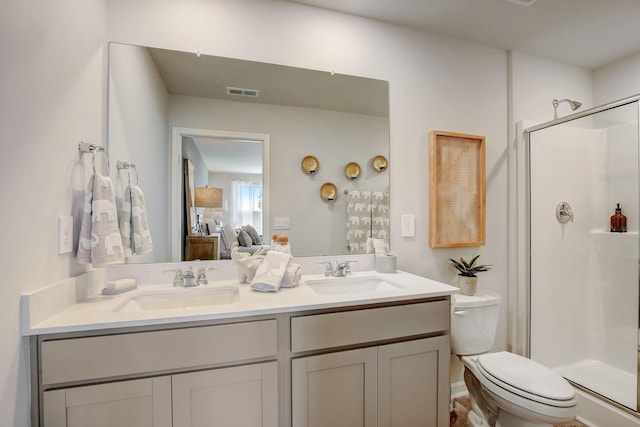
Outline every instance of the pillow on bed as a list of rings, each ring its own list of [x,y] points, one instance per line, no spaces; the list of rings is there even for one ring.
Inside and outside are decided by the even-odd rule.
[[[230,224],[223,224],[221,232],[222,241],[224,246],[224,250],[230,250],[232,243],[237,241],[236,232]]]
[[[252,240],[248,233],[242,230],[238,231],[237,239],[240,246],[247,247],[252,246]]]
[[[262,245],[263,243],[261,238],[259,234],[255,228],[252,225],[248,224],[244,226],[243,226],[242,230],[248,234],[251,239],[253,245]]]

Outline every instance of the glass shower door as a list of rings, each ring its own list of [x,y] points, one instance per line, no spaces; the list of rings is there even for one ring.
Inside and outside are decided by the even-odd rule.
[[[639,173],[638,102],[636,101],[577,119],[531,131],[529,136],[530,212],[530,352],[531,358],[553,369],[576,384],[595,393],[633,410],[638,410],[639,242]],[[627,232],[612,232],[610,220],[618,203],[627,220]]]

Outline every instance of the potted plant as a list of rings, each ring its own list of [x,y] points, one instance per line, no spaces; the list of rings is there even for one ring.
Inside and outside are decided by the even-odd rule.
[[[475,295],[477,288],[477,284],[478,280],[477,273],[487,271],[488,271],[493,267],[490,265],[477,264],[477,261],[480,255],[476,255],[468,261],[461,257],[458,261],[450,257],[448,261],[450,265],[459,271],[458,276],[458,285],[462,295]]]

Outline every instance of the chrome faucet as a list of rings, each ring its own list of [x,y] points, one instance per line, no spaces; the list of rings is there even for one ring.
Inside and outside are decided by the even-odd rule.
[[[188,270],[187,270],[183,273],[184,281],[183,287],[194,287],[198,285],[194,274],[190,266]]]
[[[336,265],[335,270],[334,270],[332,261],[324,262],[319,263],[321,264],[326,264],[324,275],[327,277],[331,276],[336,277],[345,277],[351,274],[351,270],[350,263],[355,261],[345,260],[347,261],[337,262]]]
[[[351,261],[347,260],[339,263],[338,263],[334,272],[334,277],[346,277],[346,276],[351,274],[351,270],[350,263],[353,262],[357,262],[355,261]]]
[[[204,285],[208,283],[205,271],[214,269],[212,268],[203,268],[205,267],[199,268],[197,280],[190,266],[189,269],[184,271],[180,268],[165,270],[165,272],[175,272],[173,284],[174,287],[194,287]]]

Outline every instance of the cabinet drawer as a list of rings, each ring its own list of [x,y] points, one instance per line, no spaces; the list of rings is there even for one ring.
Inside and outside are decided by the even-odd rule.
[[[450,325],[450,306],[447,300],[350,311],[315,315],[291,317],[291,352],[297,352],[308,351],[384,340],[449,330]]]
[[[163,371],[194,367],[199,367],[258,358],[275,357],[277,352],[277,329],[276,320],[260,321],[221,325],[136,333],[46,341],[41,344],[41,368],[43,385]]]

